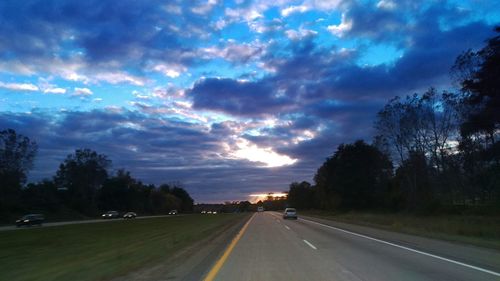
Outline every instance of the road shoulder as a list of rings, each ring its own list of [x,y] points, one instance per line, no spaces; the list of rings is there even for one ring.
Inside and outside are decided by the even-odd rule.
[[[316,222],[334,227],[378,239],[406,247],[451,259],[456,260],[496,271],[500,271],[500,251],[476,246],[446,241],[430,238],[390,231],[376,228],[336,221],[329,219],[318,218],[309,216],[301,216],[302,219]],[[311,224],[312,227],[322,227],[318,225]]]
[[[144,268],[116,278],[111,281],[136,281],[188,280],[202,280],[215,262],[218,259],[232,239],[246,222],[250,216],[245,216],[236,223],[229,224],[201,240],[183,249],[171,257],[162,262],[154,264],[153,266]]]

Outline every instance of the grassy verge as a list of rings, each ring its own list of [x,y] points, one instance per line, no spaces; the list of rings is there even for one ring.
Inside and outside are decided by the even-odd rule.
[[[394,231],[428,237],[463,243],[479,246],[500,249],[500,217],[464,216],[453,215],[421,216],[416,216],[408,214],[366,213],[355,212],[343,213],[338,213],[322,211],[304,211],[300,214],[344,222],[374,227]]]
[[[0,232],[0,280],[69,280],[73,281],[88,280],[104,280],[115,277],[168,258],[178,251],[210,235],[219,230],[244,218],[244,214],[221,214],[216,216],[202,215],[193,215],[178,217],[109,222],[105,223],[71,225]]]

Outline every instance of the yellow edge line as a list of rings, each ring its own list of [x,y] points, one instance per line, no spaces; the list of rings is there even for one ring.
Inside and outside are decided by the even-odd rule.
[[[222,267],[236,245],[246,230],[251,221],[255,215],[255,212],[252,216],[246,223],[229,245],[222,256],[219,259],[212,268],[208,274],[204,279],[204,281],[210,281],[214,280],[216,276]]]

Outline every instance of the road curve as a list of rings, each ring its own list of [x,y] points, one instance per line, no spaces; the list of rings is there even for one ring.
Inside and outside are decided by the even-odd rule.
[[[265,212],[255,214],[245,230],[240,236],[224,262],[218,268],[213,280],[317,280],[379,280],[383,281],[402,280],[500,280],[498,262],[487,262],[500,257],[500,253],[492,250],[479,250],[475,247],[463,246],[457,244],[455,248],[463,250],[474,249],[475,254],[482,255],[478,260],[486,261],[486,266],[448,256],[445,248],[442,256],[439,249],[434,249],[430,252],[415,249],[409,246],[391,242],[340,229],[313,221],[300,219],[296,221],[284,220],[277,213]],[[434,240],[433,246],[442,242]]]

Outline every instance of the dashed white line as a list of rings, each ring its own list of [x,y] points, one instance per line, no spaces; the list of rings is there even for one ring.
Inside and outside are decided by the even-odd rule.
[[[309,246],[313,249],[316,250],[318,249],[312,244],[311,243],[304,239],[303,241]]]
[[[285,227],[288,231],[289,230],[291,229],[289,227],[285,225]]]
[[[300,220],[319,225],[349,234],[367,239],[395,247],[406,250],[412,252],[427,256],[459,265],[486,273],[496,276],[500,276],[500,273],[479,267],[471,265],[454,260],[446,258],[425,252],[414,249],[400,245],[389,242],[350,231],[328,225],[314,221],[305,219],[300,219]],[[305,240],[303,241],[315,249],[314,246]]]

